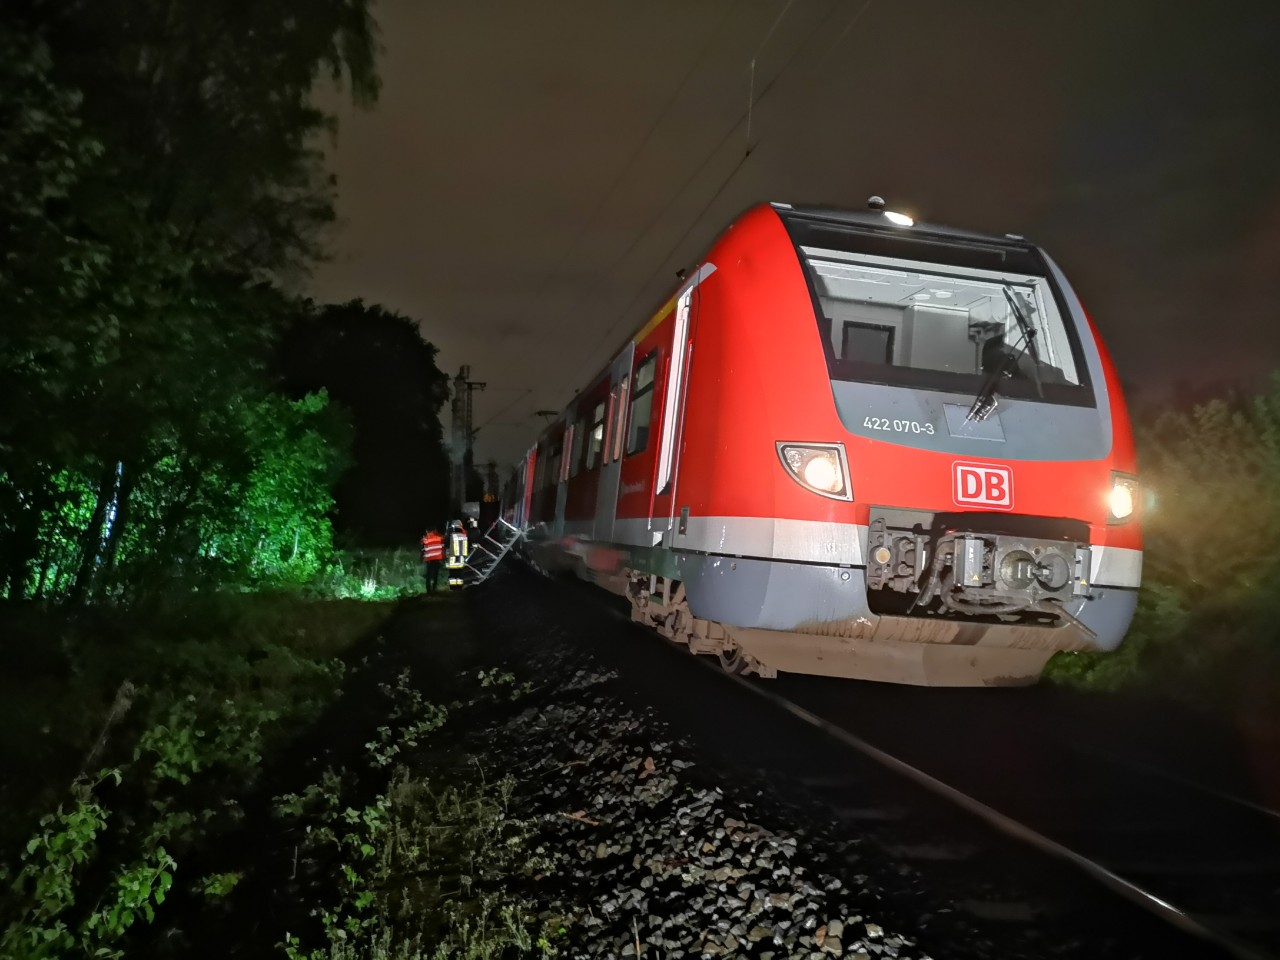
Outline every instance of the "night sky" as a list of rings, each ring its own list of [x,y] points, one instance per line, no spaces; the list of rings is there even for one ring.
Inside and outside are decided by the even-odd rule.
[[[340,221],[329,240],[333,260],[316,271],[310,293],[326,302],[361,297],[418,319],[450,377],[466,362],[488,389],[476,396],[476,459],[509,463],[529,446],[543,422],[533,411],[561,407],[672,291],[675,270],[694,261],[737,212],[762,199],[858,207],[874,192],[924,220],[1034,238],[1062,265],[1104,335],[1125,383],[1147,404],[1167,396],[1176,383],[1258,382],[1280,359],[1280,4],[1112,0],[1065,2],[997,0],[536,0],[382,0],[375,9],[384,43],[382,100],[370,113],[340,105],[340,130],[330,163],[338,178]],[[748,156],[747,119],[753,59],[756,69]]]

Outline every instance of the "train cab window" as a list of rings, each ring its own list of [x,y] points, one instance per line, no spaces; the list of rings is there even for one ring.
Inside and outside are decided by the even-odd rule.
[[[919,231],[884,230],[819,212],[782,215],[807,278],[832,380],[890,385],[973,395],[994,370],[1005,374],[1001,395],[1090,407],[1094,402],[1082,341],[1063,293],[1039,249],[1022,241]]]
[[[810,275],[827,346],[831,379],[881,383],[971,393],[1008,357],[1005,394],[1087,405],[1093,401],[1081,362],[1046,278],[958,267],[948,268],[877,257],[857,257],[841,252],[801,248]],[[1027,350],[1024,326],[1033,330],[1032,350]]]
[[[604,442],[605,402],[601,401],[594,409],[592,416],[591,425],[586,441],[586,456],[584,469],[593,470],[599,462]]]
[[[646,448],[650,430],[657,358],[657,351],[654,351],[642,362],[635,372],[632,387],[627,439],[625,451],[628,456],[642,452]]]

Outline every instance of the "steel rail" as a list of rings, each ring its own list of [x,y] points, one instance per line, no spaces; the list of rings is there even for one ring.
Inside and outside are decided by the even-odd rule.
[[[1240,960],[1278,960],[1275,956],[1204,924],[1171,903],[1117,874],[1100,864],[877,747],[756,682],[727,673],[702,657],[695,657],[700,666],[738,685],[847,746],[852,748],[978,817],[1006,835],[1036,848],[1078,869],[1092,880],[1179,929],[1225,949]]]

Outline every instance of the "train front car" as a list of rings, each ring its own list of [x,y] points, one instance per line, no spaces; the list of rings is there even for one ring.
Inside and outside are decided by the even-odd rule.
[[[677,346],[663,370],[670,438],[648,466],[657,482],[618,500],[618,540],[626,541],[634,614],[701,652],[717,652],[727,669],[769,675],[779,670],[927,685],[987,685],[1033,683],[1055,650],[1112,650],[1121,642],[1134,611],[1142,566],[1136,464],[1128,418],[1114,371],[1095,331],[1061,272],[1038,248],[1016,236],[994,237],[892,220],[882,212],[846,213],[771,205],[750,210],[725,233],[651,335]]]

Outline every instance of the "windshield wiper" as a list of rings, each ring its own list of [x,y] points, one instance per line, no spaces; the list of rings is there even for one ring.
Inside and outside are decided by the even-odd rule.
[[[1038,332],[1023,313],[1010,285],[1005,283],[1003,290],[1006,299],[1014,315],[1023,337],[1023,349],[1030,357],[1033,362],[1032,369],[1032,378],[1035,384],[1038,396],[1043,399],[1043,391],[1039,373],[1040,360],[1035,342]]]
[[[1021,348],[1016,352],[1006,348],[1000,361],[987,377],[975,398],[966,416],[966,421],[982,422],[994,411],[999,383],[1011,368],[1015,366],[1024,354],[1029,354],[1032,360],[1032,376],[1039,396],[1044,397],[1039,375],[1039,357],[1034,342],[1038,332],[1021,310],[1009,284],[1004,284],[1003,292],[1017,323],[1022,339]]]

